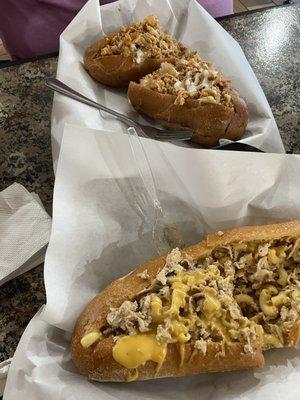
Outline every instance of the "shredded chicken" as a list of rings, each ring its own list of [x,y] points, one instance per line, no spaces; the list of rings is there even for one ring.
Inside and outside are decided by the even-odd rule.
[[[188,51],[184,46],[162,31],[157,16],[148,16],[141,22],[137,22],[132,24],[127,27],[122,27],[116,34],[107,36],[106,39],[106,45],[101,49],[99,54],[100,56],[115,55],[122,55],[126,57],[130,57],[138,64],[142,63],[146,58],[167,59],[173,57],[183,57]]]
[[[156,279],[159,282],[163,285],[166,285],[167,281],[167,275],[173,272],[178,271],[183,269],[183,266],[181,265],[182,257],[181,258],[181,253],[178,248],[175,248],[168,254],[166,259],[166,263],[163,269],[157,274]]]
[[[104,334],[112,335],[114,329],[119,335],[121,331],[128,335],[155,330],[158,341],[168,343],[185,342],[192,341],[196,349],[206,353],[208,341],[222,343],[237,341],[244,344],[244,352],[253,353],[253,341],[261,340],[263,348],[280,347],[288,344],[290,330],[299,318],[300,312],[300,266],[298,260],[299,254],[299,238],[284,238],[268,242],[256,241],[245,243],[235,243],[218,247],[201,259],[195,260],[182,254],[177,247],[166,258],[166,262],[153,281],[152,290],[138,300],[126,301],[117,309],[112,309],[107,317],[108,326]],[[164,314],[153,314],[152,305],[153,300]],[[142,273],[147,277],[147,270]],[[174,294],[177,289],[177,298]],[[212,310],[213,314],[207,314]]]
[[[157,332],[156,334],[157,340],[161,342],[173,343],[176,341],[172,338],[171,331],[171,327],[170,320],[165,320],[163,324],[159,324],[157,328]]]
[[[121,329],[121,330],[130,334],[134,334],[138,331],[142,332],[146,332],[149,330],[149,326],[151,322],[150,305],[151,299],[151,295],[148,295],[141,299],[140,304],[138,304],[136,300],[132,302],[128,301],[123,302],[119,308],[111,308],[111,309],[107,316],[107,322],[111,327]]]
[[[188,98],[198,100],[202,103],[210,103],[214,104],[219,103],[225,104],[229,107],[232,107],[232,101],[231,96],[228,92],[229,88],[229,81],[223,78],[221,74],[215,70],[213,66],[210,62],[204,61],[196,54],[190,54],[183,58],[174,60],[172,64],[168,62],[163,62],[159,70],[147,75],[141,79],[140,84],[147,88],[165,94],[176,95],[175,104],[179,105],[183,105]]]
[[[291,250],[288,258],[292,258],[296,261],[299,262],[300,260],[300,238],[298,238],[294,244]]]
[[[195,341],[195,345],[194,345],[197,350],[199,350],[205,355],[207,351],[207,342],[203,339],[199,340],[197,340]]]
[[[244,347],[244,352],[247,353],[253,353],[253,348],[248,342]]]
[[[258,250],[257,252],[258,256],[262,257],[267,255],[268,253],[270,244],[269,243],[265,243],[263,244],[262,244],[258,246]]]
[[[140,273],[136,275],[142,279],[146,280],[150,279],[150,275],[148,273],[147,269],[145,270],[141,273]]]

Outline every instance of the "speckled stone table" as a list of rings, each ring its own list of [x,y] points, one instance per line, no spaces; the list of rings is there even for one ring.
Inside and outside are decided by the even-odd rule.
[[[47,211],[51,214],[54,179],[52,167],[50,132],[50,122],[51,106],[53,94],[45,88],[44,82],[45,76],[55,76],[57,59],[53,58],[11,66],[0,70],[0,191],[14,182],[19,182],[29,190],[38,193]],[[13,355],[19,340],[25,328],[32,317],[45,301],[45,293],[43,279],[43,264],[0,287],[0,362]]]
[[[28,190],[37,192],[50,215],[51,213],[54,178],[52,168],[50,133],[50,118],[52,99],[52,94],[44,85],[45,76],[55,76],[57,58],[53,57],[20,64],[11,64],[0,71],[0,191],[16,181],[24,185]],[[220,24],[238,41],[245,52],[268,98],[281,133],[286,150],[295,153],[300,153],[299,101],[300,93],[299,81],[300,61],[300,6],[287,6],[220,19]],[[45,301],[45,295],[43,281],[43,265],[7,283],[0,288],[0,361],[12,356],[22,333],[30,319]]]
[[[281,135],[286,151],[292,153],[300,153],[300,38],[300,5],[270,8],[264,11],[239,14],[233,17],[219,20],[220,24],[238,41],[245,53],[263,89],[271,107]]]

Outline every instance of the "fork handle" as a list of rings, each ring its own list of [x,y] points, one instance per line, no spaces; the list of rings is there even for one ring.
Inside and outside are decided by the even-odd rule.
[[[101,110],[110,114],[121,120],[130,126],[138,127],[136,123],[132,120],[124,115],[117,112],[86,97],[68,86],[59,80],[55,78],[48,78],[46,81],[46,86],[57,92],[82,103],[86,104],[99,110]]]

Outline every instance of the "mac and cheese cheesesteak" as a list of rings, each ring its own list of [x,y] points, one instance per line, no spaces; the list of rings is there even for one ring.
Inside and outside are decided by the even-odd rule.
[[[262,226],[249,226],[222,231],[209,235],[202,242],[181,250],[177,248],[167,255],[144,263],[129,274],[113,282],[95,297],[81,314],[76,324],[71,341],[71,356],[78,370],[89,379],[100,381],[127,381],[180,376],[198,373],[264,367],[263,351],[273,348],[295,347],[300,335],[300,220]]]

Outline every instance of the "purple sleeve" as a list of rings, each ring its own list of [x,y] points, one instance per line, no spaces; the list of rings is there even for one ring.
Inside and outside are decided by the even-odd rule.
[[[201,4],[214,18],[226,15],[233,14],[233,0],[197,0],[199,4]]]
[[[0,34],[6,48],[11,55],[13,59],[21,59],[33,57],[58,51],[60,34],[74,17],[80,8],[85,4],[87,0],[5,0],[0,2]]]
[[[87,0],[4,0],[0,2],[0,35],[6,48],[11,55],[13,59],[21,59],[33,57],[58,51],[59,43],[59,36],[61,33],[74,17]],[[215,17],[218,16],[232,13],[232,0],[196,0]],[[101,0],[100,3],[104,4],[112,2],[114,0]]]

